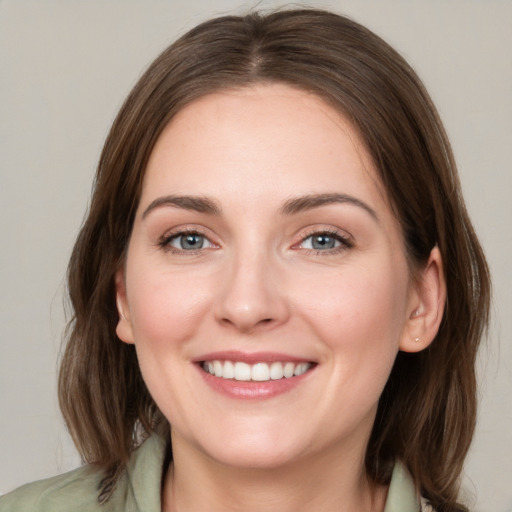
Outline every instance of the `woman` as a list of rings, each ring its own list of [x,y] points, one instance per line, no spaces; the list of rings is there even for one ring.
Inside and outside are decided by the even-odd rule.
[[[60,375],[60,402],[68,427],[87,465],[71,473],[21,488],[0,500],[0,510],[124,510],[165,511],[232,510],[410,511],[434,507],[438,512],[468,510],[457,499],[459,478],[475,425],[475,355],[488,318],[490,286],[486,262],[466,212],[450,147],[435,109],[417,76],[398,54],[372,32],[343,17],[314,9],[214,19],[195,28],[164,52],[140,79],[116,118],[101,156],[90,210],[69,264],[69,290],[74,313]]]

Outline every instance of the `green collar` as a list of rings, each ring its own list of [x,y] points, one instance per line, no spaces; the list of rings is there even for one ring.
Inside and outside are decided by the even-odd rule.
[[[421,510],[418,494],[416,491],[413,481],[409,473],[402,463],[396,462],[394,468],[391,480],[384,512],[417,512]]]
[[[133,498],[137,506],[137,510],[160,510],[161,488],[161,482],[166,444],[161,437],[153,435],[142,444],[132,455],[128,468],[128,475]],[[384,512],[417,512],[421,510],[418,495],[411,477],[407,470],[401,463],[397,462],[394,467]]]

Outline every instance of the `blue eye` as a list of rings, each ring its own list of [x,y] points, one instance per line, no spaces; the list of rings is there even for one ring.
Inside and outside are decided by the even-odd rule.
[[[333,249],[339,246],[340,242],[333,237],[325,234],[317,234],[309,237],[304,240],[302,244],[303,248],[318,250],[324,250]]]
[[[167,247],[171,247],[175,249],[186,251],[192,251],[207,248],[212,246],[211,242],[203,235],[196,233],[181,233],[174,235],[167,240],[166,245]]]
[[[352,245],[346,238],[336,233],[323,233],[315,233],[305,238],[301,244],[301,248],[319,251],[326,251],[346,248],[350,248]]]

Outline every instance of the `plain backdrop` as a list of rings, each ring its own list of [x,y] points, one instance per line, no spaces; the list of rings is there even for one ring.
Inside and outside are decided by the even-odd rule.
[[[103,142],[115,114],[129,90],[148,63],[176,37],[199,22],[216,14],[244,13],[251,8],[268,9],[284,3],[267,1],[243,3],[236,0],[127,0],[49,1],[0,0],[0,345],[0,494],[28,481],[66,471],[80,463],[63,424],[56,401],[56,372],[65,318],[63,311],[64,279],[68,256],[87,207],[93,174]],[[472,496],[475,512],[512,512],[512,282],[510,269],[512,249],[512,169],[510,153],[512,145],[512,1],[503,0],[325,0],[301,4],[327,8],[352,16],[382,36],[407,58],[425,82],[443,118],[454,149],[469,210],[488,256],[494,280],[493,326],[480,356],[479,375],[481,403],[476,438],[466,466],[465,493]]]

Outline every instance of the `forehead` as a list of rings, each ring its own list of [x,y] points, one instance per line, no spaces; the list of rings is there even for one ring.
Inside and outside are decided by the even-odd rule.
[[[357,131],[343,115],[316,95],[284,84],[260,84],[236,89],[231,89],[206,95],[187,105],[170,122],[163,131],[151,153],[145,175],[143,193],[154,194],[165,186],[174,188],[173,193],[187,193],[201,189],[206,193],[225,192],[227,188],[237,194],[280,189],[284,191],[292,186],[302,193],[328,192],[337,187],[348,188],[355,192],[362,188],[372,189],[372,193],[385,196],[370,156]]]

